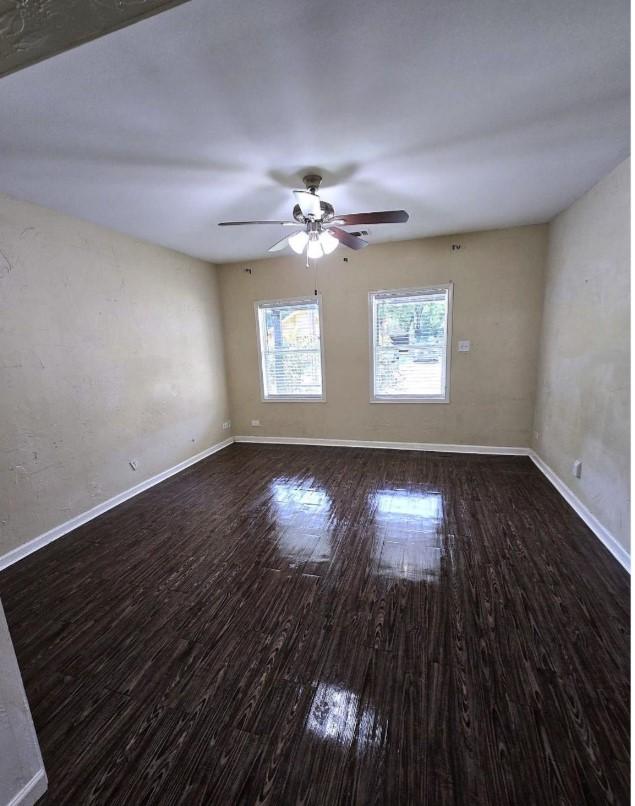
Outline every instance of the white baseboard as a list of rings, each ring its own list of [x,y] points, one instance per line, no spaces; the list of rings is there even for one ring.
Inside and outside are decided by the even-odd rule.
[[[18,793],[17,792],[5,806],[33,806],[39,798],[43,796],[47,788],[47,779],[45,771],[42,767]]]
[[[480,454],[511,455],[528,455],[529,449],[520,447],[450,444],[357,440],[299,437],[277,437],[255,436],[234,436],[235,442],[242,443],[275,444],[288,444],[322,446],[385,449]]]
[[[225,440],[134,486],[63,523],[22,545],[0,556],[0,570],[7,567],[109,510],[194,464],[221,450],[234,442],[234,438],[230,437]]]
[[[535,451],[531,450],[527,453],[535,464],[586,524],[594,533],[620,564],[630,573],[630,556],[613,535],[600,522],[579,499],[575,494]]]

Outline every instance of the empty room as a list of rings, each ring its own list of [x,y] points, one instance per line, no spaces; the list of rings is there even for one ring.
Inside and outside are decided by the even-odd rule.
[[[626,0],[476,0],[321,3],[185,0],[51,0],[35,3],[8,0],[0,7],[0,806],[179,805],[626,806],[630,801],[630,9]]]

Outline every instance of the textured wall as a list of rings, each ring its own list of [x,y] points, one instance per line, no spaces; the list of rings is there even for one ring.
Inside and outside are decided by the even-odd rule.
[[[0,497],[0,555],[225,438],[229,432],[220,429],[228,415],[216,270],[209,264],[31,205],[0,196]],[[128,465],[131,459],[139,461],[136,472]]]
[[[13,646],[1,602],[0,605],[0,804],[19,804],[25,806],[35,803],[38,797],[45,791],[47,782],[39,746]],[[27,786],[30,790],[29,796],[14,800]]]
[[[630,160],[627,160],[551,223],[546,276],[542,342],[533,447],[625,548],[629,549],[629,297],[630,261],[629,248]],[[582,478],[574,478],[570,469],[575,458],[583,461]]]
[[[339,247],[334,254],[319,261],[317,279],[323,299],[326,403],[262,403],[260,397],[254,301],[313,294],[314,272],[303,267],[303,257],[289,257],[221,266],[220,273],[227,365],[234,432],[238,434],[518,446],[529,446],[533,416],[547,227],[532,226],[489,232],[376,245],[357,253]],[[422,286],[454,281],[453,349],[451,366],[450,403],[369,403],[369,352],[368,291]],[[471,339],[471,353],[456,352],[458,339]],[[251,419],[259,419],[263,427],[251,428]],[[461,243],[461,250],[452,251],[451,243]],[[245,265],[252,268],[252,274],[244,272]]]

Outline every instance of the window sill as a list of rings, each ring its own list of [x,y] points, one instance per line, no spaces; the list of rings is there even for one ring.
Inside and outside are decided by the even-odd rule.
[[[387,403],[392,404],[407,403],[422,403],[445,404],[449,404],[450,400],[449,397],[409,397],[371,397],[370,402],[371,404],[380,403],[380,404]]]
[[[297,397],[269,397],[267,398],[261,397],[261,403],[286,403],[290,402],[307,403],[322,403],[326,402],[326,397]]]

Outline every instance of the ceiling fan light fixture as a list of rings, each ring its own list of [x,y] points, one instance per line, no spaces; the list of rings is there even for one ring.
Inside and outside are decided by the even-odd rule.
[[[325,255],[329,255],[336,249],[339,244],[339,242],[328,230],[324,230],[320,235],[319,241]]]
[[[289,245],[296,254],[302,254],[306,246],[309,239],[307,233],[303,231],[301,231],[289,237],[288,240]]]
[[[307,254],[308,258],[312,259],[316,259],[321,257],[324,255],[324,251],[318,235],[316,232],[313,232],[309,238],[307,250]]]

